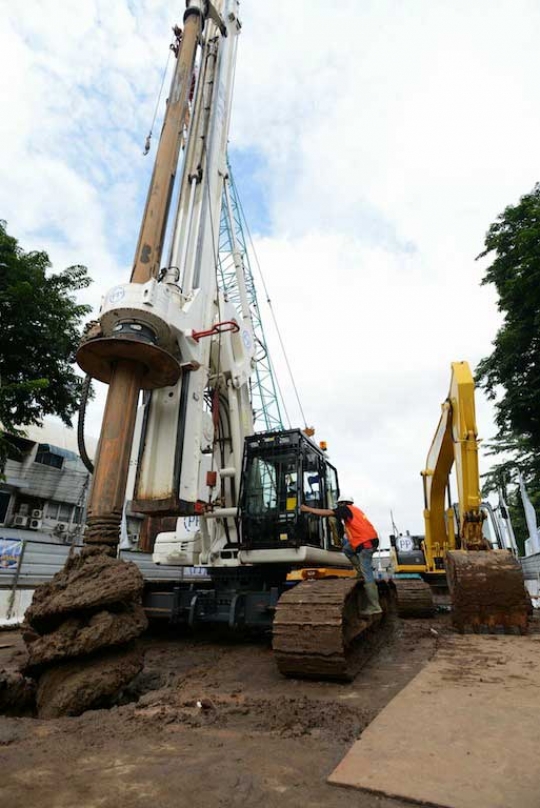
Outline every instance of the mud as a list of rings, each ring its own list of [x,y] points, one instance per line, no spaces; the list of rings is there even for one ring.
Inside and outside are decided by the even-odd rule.
[[[351,744],[373,718],[445,642],[450,618],[441,616],[435,621],[401,622],[364,667],[354,682],[343,684],[288,679],[278,674],[269,641],[247,642],[210,631],[196,637],[186,632],[147,634],[141,640],[145,653],[143,670],[123,691],[125,700],[138,699],[107,710],[90,710],[79,716],[47,720],[0,717],[0,750],[3,760],[2,808],[21,808],[38,804],[43,808],[91,808],[132,808],[192,806],[199,808],[249,808],[257,805],[273,808],[303,805],[320,808],[405,808],[400,802],[329,786],[325,780]],[[16,647],[0,652],[0,667],[20,667],[26,651],[19,638]]]
[[[68,618],[55,630],[42,636],[28,629],[24,630],[29,654],[25,672],[38,672],[45,666],[70,658],[89,655],[101,648],[117,646],[127,643],[139,636],[147,628],[147,620],[142,605],[135,603],[120,606],[117,612],[103,610],[93,615]]]
[[[7,715],[32,715],[35,708],[36,687],[35,683],[32,679],[25,677],[18,671],[0,671],[0,714]]]
[[[135,564],[110,557],[98,547],[84,547],[80,554],[68,559],[63,569],[54,576],[50,583],[43,584],[36,589],[31,605],[24,616],[30,627],[39,633],[45,633],[55,628],[63,618],[74,613],[95,611],[107,606],[133,601],[140,601],[144,584],[144,580]]]
[[[22,634],[27,647],[27,655],[20,670],[36,680],[35,710],[40,718],[52,718],[64,715],[78,715],[88,709],[109,705],[119,699],[123,690],[143,667],[143,649],[133,647],[133,641],[148,627],[141,601],[144,581],[136,565],[113,558],[100,547],[84,547],[80,554],[68,559],[63,569],[54,576],[51,582],[38,587],[26,615]],[[12,687],[11,711],[16,711],[16,692]],[[28,711],[27,702],[21,699],[21,710]]]
[[[129,648],[120,650],[101,652],[98,657],[83,660],[79,658],[57,666],[50,667],[40,676],[37,688],[36,701],[37,713],[40,718],[45,719],[71,715],[76,716],[89,709],[112,706],[117,700],[122,689],[143,669],[143,654],[141,648]]]

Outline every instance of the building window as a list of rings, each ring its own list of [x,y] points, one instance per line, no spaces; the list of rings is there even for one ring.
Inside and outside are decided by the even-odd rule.
[[[49,501],[46,506],[45,513],[46,518],[63,523],[68,523],[70,522],[74,506],[68,503],[64,503],[56,501]]]
[[[53,467],[58,469],[62,469],[64,458],[57,454],[52,453],[47,446],[39,446],[36,456],[35,462],[44,465]]]
[[[69,522],[71,517],[72,511],[72,505],[64,503],[60,503],[58,520],[62,522]]]
[[[7,514],[9,507],[11,496],[9,492],[0,491],[0,524],[4,524]]]
[[[45,514],[48,519],[54,520],[58,520],[58,514],[61,503],[53,501],[49,501],[46,506]]]

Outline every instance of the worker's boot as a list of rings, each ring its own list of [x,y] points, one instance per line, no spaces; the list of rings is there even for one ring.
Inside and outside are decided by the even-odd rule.
[[[364,591],[366,596],[367,604],[366,608],[362,609],[361,614],[364,615],[379,614],[383,612],[379,601],[377,583],[364,583]]]

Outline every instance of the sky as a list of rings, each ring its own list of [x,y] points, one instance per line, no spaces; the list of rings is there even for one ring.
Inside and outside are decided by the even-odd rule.
[[[421,474],[449,383],[451,361],[467,359],[473,368],[490,350],[500,320],[493,288],[480,285],[487,261],[478,259],[489,224],[540,179],[540,105],[538,99],[540,4],[533,0],[343,0],[331,7],[326,1],[244,0],[229,147],[233,169],[307,421],[327,443],[342,484],[386,538],[391,531],[390,510],[400,530],[423,531]],[[168,53],[171,25],[181,21],[184,4],[161,0],[0,0],[0,215],[25,249],[47,249],[56,270],[78,262],[87,265],[94,282],[81,298],[97,308],[106,289],[128,279],[159,130],[156,124],[151,155],[142,155]],[[259,284],[261,309],[270,348],[294,427],[303,425]],[[477,426],[484,442],[494,435],[492,407],[477,390]],[[98,435],[103,397],[101,390],[88,418],[89,432]]]

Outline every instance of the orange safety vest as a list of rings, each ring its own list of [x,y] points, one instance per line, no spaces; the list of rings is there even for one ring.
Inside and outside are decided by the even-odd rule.
[[[345,531],[349,542],[352,548],[355,549],[362,545],[379,538],[377,532],[365,515],[360,509],[353,505],[346,504],[352,513],[352,518],[344,521]]]

